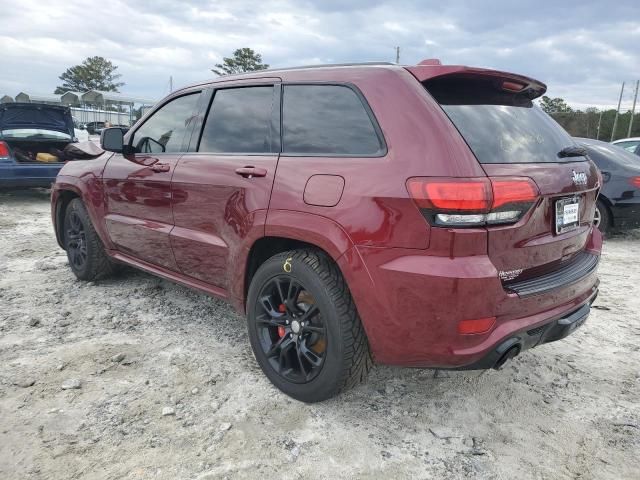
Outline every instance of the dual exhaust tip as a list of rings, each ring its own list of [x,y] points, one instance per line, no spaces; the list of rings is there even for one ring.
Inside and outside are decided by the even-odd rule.
[[[516,344],[512,346],[505,352],[502,355],[493,366],[493,369],[498,370],[502,368],[507,361],[517,356],[521,352],[521,348],[520,344]]]

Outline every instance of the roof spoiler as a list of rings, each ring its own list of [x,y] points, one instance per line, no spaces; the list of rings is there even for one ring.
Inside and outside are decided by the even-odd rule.
[[[414,66],[406,66],[405,68],[417,79],[421,82],[428,81],[437,78],[447,77],[464,78],[474,77],[487,79],[502,82],[502,89],[514,93],[523,94],[532,99],[536,98],[544,94],[548,87],[543,83],[528,77],[511,73],[488,69],[478,68],[456,65],[442,65],[438,59],[427,59]]]

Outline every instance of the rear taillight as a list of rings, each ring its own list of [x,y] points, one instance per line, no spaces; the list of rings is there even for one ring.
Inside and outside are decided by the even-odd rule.
[[[414,177],[407,180],[407,188],[412,198],[425,217],[432,225],[447,227],[474,227],[488,225],[515,223],[525,215],[538,199],[538,188],[530,178],[513,177],[453,178],[430,178]]]
[[[7,144],[5,142],[1,141],[0,142],[0,158],[7,157],[9,157],[9,148]]]
[[[630,177],[630,183],[637,188],[640,188],[640,176]]]

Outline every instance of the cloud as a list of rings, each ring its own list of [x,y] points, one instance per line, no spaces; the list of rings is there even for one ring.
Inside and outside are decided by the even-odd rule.
[[[23,1],[3,5],[3,27],[0,31],[0,45],[3,67],[0,71],[0,93],[14,95],[22,90],[37,93],[51,93],[59,83],[58,77],[65,69],[91,55],[102,55],[117,64],[126,84],[123,91],[132,95],[158,98],[167,93],[169,76],[173,76],[175,85],[186,84],[211,77],[210,68],[238,48],[248,46],[261,53],[265,62],[274,67],[330,62],[391,61],[395,59],[395,46],[400,46],[402,63],[415,63],[424,58],[439,58],[445,63],[484,66],[525,74],[539,79],[549,85],[549,95],[559,96],[576,105],[615,106],[621,82],[640,78],[640,8],[637,0],[538,2],[533,4],[503,0],[490,2],[401,0],[392,2],[357,0],[349,2],[334,0],[187,0],[179,2],[164,0],[111,0],[107,4],[79,0]]]

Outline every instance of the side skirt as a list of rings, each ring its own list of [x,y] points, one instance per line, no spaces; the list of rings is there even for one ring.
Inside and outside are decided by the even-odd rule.
[[[227,291],[221,288],[213,286],[199,280],[174,272],[170,271],[146,262],[134,258],[118,251],[111,250],[106,253],[115,261],[128,265],[146,272],[168,280],[203,292],[209,295],[225,300],[229,300],[229,296]]]

